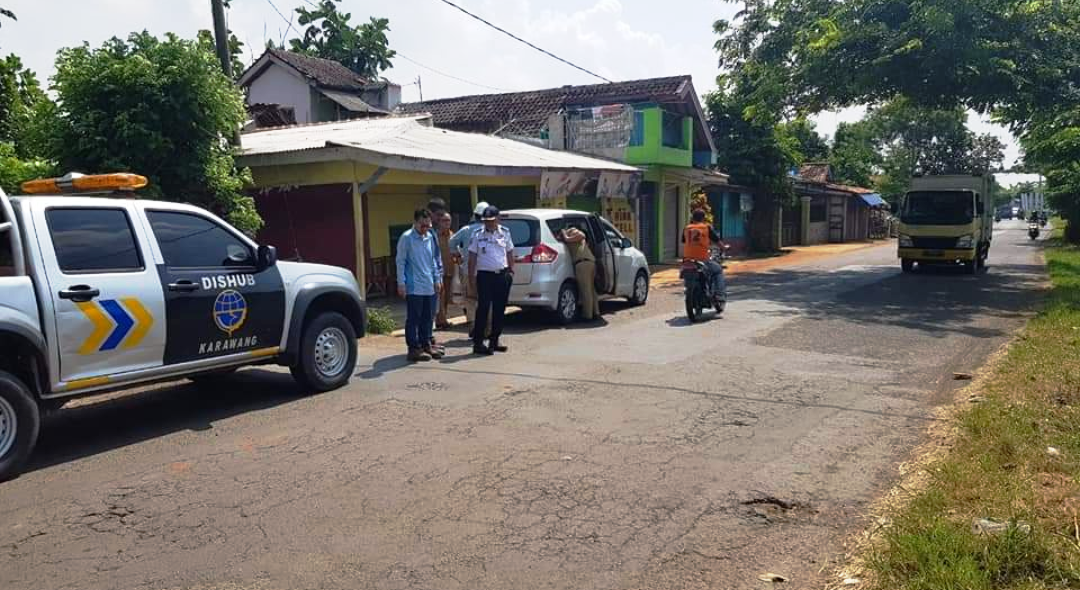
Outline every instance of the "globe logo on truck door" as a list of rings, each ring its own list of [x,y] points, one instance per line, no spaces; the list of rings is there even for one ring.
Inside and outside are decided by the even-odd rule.
[[[231,336],[237,330],[244,324],[248,312],[246,301],[239,291],[231,290],[226,290],[219,293],[214,303],[213,317],[217,327]]]

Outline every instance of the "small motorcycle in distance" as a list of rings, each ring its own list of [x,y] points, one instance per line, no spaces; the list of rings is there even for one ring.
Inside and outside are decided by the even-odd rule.
[[[1038,224],[1034,222],[1030,222],[1028,226],[1028,235],[1031,240],[1034,240],[1038,238],[1040,233],[1040,229]]]
[[[703,318],[704,309],[708,307],[714,308],[719,316],[725,311],[727,292],[714,293],[714,287],[705,262],[694,260],[683,260],[680,275],[684,282],[686,311],[689,320],[696,323]],[[719,264],[723,267],[723,263],[726,258],[726,245],[724,250],[715,247],[710,249],[711,260]]]

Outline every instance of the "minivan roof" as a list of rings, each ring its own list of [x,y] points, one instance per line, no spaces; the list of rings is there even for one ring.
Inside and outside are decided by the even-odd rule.
[[[593,214],[585,211],[558,209],[537,208],[532,209],[518,209],[503,211],[502,213],[504,216],[511,217],[516,215],[529,216],[541,219],[549,219],[562,217],[568,215],[576,215],[587,216]]]

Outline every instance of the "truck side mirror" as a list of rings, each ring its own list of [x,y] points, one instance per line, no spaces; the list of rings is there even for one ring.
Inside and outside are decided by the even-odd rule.
[[[977,215],[981,216],[983,215],[985,211],[983,203],[982,204],[981,202],[976,204],[976,209]]]
[[[258,246],[257,259],[258,257],[257,264],[260,270],[270,268],[275,266],[277,262],[277,252],[275,246],[263,245]]]
[[[891,213],[894,215],[898,214],[899,208],[899,203],[895,202],[889,204],[889,208]]]

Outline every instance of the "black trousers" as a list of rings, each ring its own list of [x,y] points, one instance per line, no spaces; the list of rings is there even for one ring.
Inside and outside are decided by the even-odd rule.
[[[512,277],[506,272],[477,271],[477,308],[474,326],[482,327],[487,325],[489,314],[491,315],[491,327],[490,338],[491,342],[497,342],[501,336]],[[483,328],[474,331],[474,345],[483,345]]]

